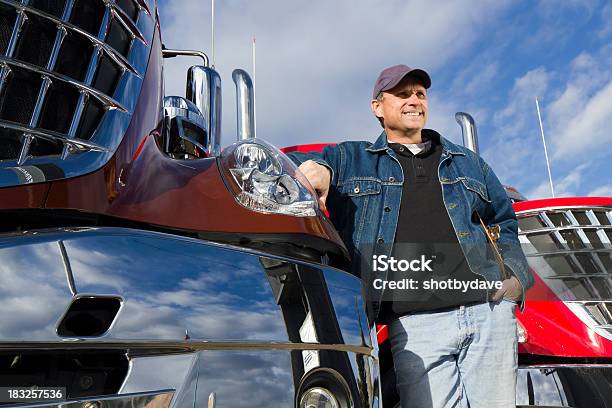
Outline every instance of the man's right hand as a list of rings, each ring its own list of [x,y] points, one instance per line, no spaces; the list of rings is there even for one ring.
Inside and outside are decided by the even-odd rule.
[[[319,206],[322,211],[326,211],[326,201],[330,185],[331,173],[328,168],[311,160],[308,160],[301,164],[298,168],[307,179],[311,185],[316,191],[319,197]]]

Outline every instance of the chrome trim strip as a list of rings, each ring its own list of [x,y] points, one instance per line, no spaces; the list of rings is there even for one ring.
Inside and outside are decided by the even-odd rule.
[[[551,232],[555,231],[568,230],[587,230],[612,229],[612,225],[572,225],[570,226],[541,228],[532,230],[521,231],[519,234],[522,235],[527,235]]]
[[[88,96],[86,92],[81,91],[79,97],[75,111],[71,120],[70,126],[67,134],[69,138],[73,138],[76,134],[80,120],[83,110],[88,98]]]
[[[75,296],[77,293],[76,285],[75,284],[74,277],[70,262],[64,243],[61,239],[58,243],[65,272],[66,272],[66,276],[69,288],[72,295]]]
[[[592,209],[585,212],[591,223],[592,224],[599,227],[596,232],[599,238],[603,244],[612,244],[612,243],[607,235],[604,231],[605,228],[610,226],[602,225],[596,216],[594,211]],[[607,217],[609,214],[609,212],[606,212]]]
[[[607,330],[612,330],[612,324],[600,324],[602,325],[597,325],[593,327],[595,328],[599,328]]]
[[[528,369],[533,368],[542,369],[549,368],[553,369],[558,368],[612,368],[612,363],[592,364],[566,363],[568,364],[561,363],[557,364],[539,364],[525,365],[519,364],[519,369]]]
[[[97,69],[99,60],[101,56],[102,52],[99,46],[94,46],[94,51],[91,56],[90,61],[86,73],[84,81],[84,85],[91,87],[96,70]]]
[[[19,156],[17,160],[17,165],[21,166],[22,165],[24,164],[27,159],[27,158],[29,151],[30,146],[33,139],[33,136],[29,135],[25,134],[27,135],[23,135],[23,140]]]
[[[583,205],[559,206],[540,207],[542,208],[525,210],[517,212],[516,211],[516,215],[525,215],[537,214],[541,212],[554,211],[564,211],[570,209],[585,209],[585,208],[597,210],[600,209],[608,212],[612,210],[612,203],[609,208],[605,206]]]
[[[142,355],[142,351],[151,355],[159,355],[171,353],[183,353],[208,350],[330,350],[348,352],[375,357],[371,347],[345,344],[299,343],[273,341],[269,342],[259,341],[211,341],[194,339],[184,340],[92,340],[80,338],[75,338],[62,341],[16,341],[0,342],[0,350],[17,349],[48,349],[52,350],[63,349],[127,349],[131,351],[139,351],[138,355]]]
[[[78,88],[82,91],[85,91],[98,99],[103,104],[115,109],[119,109],[123,112],[127,112],[127,109],[117,101],[92,87],[68,77],[31,64],[4,58],[6,57],[0,57],[0,64],[11,65],[34,72],[38,74],[50,77],[50,78],[60,80]]]
[[[545,278],[548,279],[582,279],[586,278],[597,277],[610,278],[612,275],[607,273],[586,273],[584,274],[561,275],[549,276]]]
[[[47,70],[52,71],[54,68],[57,61],[57,57],[59,56],[59,51],[61,47],[63,41],[67,34],[67,30],[63,27],[59,27],[57,31],[56,36],[50,57],[46,67]]]
[[[19,408],[41,408],[45,407],[72,408],[82,408],[87,407],[88,402],[108,401],[109,403],[101,406],[111,406],[117,408],[140,408],[149,407],[149,405],[155,397],[163,396],[167,396],[167,404],[163,405],[154,405],[150,408],[169,408],[171,400],[175,393],[174,389],[165,389],[161,390],[149,391],[140,393],[118,394],[107,396],[94,396],[83,398],[50,402],[30,404],[19,404]],[[149,400],[141,401],[147,397],[154,397]]]
[[[110,7],[108,2],[105,2],[106,9],[105,10],[102,21],[100,25],[99,30],[97,37],[101,42],[104,42],[107,36],[107,34],[109,30],[111,15],[111,7]]]
[[[78,27],[53,15],[41,11],[30,7],[17,4],[13,1],[9,0],[0,0],[0,4],[4,4],[14,7],[19,10],[25,11],[34,15],[41,17],[67,29],[80,34],[90,40],[95,45],[102,47],[107,54],[117,63],[134,74],[140,77],[140,75],[127,59],[113,48],[97,37]],[[13,54],[8,54],[5,56],[10,56]]]
[[[71,15],[75,0],[67,0],[61,19],[65,22],[67,22],[69,19]]]
[[[40,114],[42,110],[47,92],[51,84],[50,78],[46,76],[43,76],[41,85],[33,111],[32,116],[30,120],[29,127],[37,127],[39,120]]]
[[[0,91],[1,93],[6,82],[6,80],[11,71],[9,67],[3,62],[1,62],[0,79]]]
[[[572,224],[578,228],[576,231],[578,236],[584,245],[588,248],[592,248],[593,246],[588,238],[585,233],[583,228],[580,225],[578,221],[571,210],[564,211],[566,217]],[[606,269],[601,260],[594,252],[589,252],[590,257],[599,270],[605,273]],[[599,242],[596,243],[599,244]]]
[[[17,17],[14,25],[9,43],[5,52],[4,56],[8,57],[12,57],[22,28],[24,23],[27,18],[25,14],[22,9],[17,8]]]
[[[0,121],[0,127],[7,129],[14,130],[19,132],[28,133],[32,136],[39,137],[53,141],[59,141],[63,143],[68,143],[72,144],[81,150],[91,150],[101,152],[110,152],[110,149],[88,141],[78,139],[74,139],[51,131],[42,130],[6,121]]]
[[[118,20],[122,24],[126,30],[130,32],[132,39],[137,39],[146,45],[146,42],[142,35],[138,29],[135,22],[134,22],[125,14],[124,10],[117,6],[116,3],[112,2],[113,3],[109,3],[111,10],[112,16]]]
[[[525,254],[526,257],[539,257],[543,256],[562,255],[567,255],[577,253],[605,252],[612,252],[612,247],[608,248],[604,248],[598,249],[600,248],[594,249],[596,248],[577,249],[559,250],[543,252],[537,252]]]

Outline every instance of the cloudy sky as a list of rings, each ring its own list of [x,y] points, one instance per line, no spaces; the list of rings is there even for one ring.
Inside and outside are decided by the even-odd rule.
[[[361,0],[346,1],[215,0],[215,65],[224,83],[223,128],[224,145],[236,139],[235,92],[230,72],[237,67],[252,71],[252,37],[256,36],[257,135],[280,147],[305,143],[376,139],[381,129],[369,109],[373,83],[381,69],[399,63],[426,69],[432,77],[429,126],[455,142],[461,142],[461,132],[453,117],[456,111],[471,112],[477,123],[482,156],[492,165],[502,182],[514,186],[531,199],[551,196],[534,98],[539,97],[556,195],[612,195],[612,123],[612,2],[603,0],[548,0],[530,1],[490,0],[471,1]],[[211,1],[201,0],[159,1],[163,42],[170,48],[200,49],[211,55]],[[186,67],[198,61],[186,59],[182,62],[169,60],[166,66],[166,94],[184,95]]]

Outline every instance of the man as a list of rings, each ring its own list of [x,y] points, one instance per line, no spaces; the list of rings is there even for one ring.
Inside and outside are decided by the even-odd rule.
[[[423,70],[397,65],[383,70],[375,83],[370,107],[385,130],[375,142],[346,142],[326,147],[322,153],[292,153],[291,157],[319,194],[321,207],[329,209],[330,217],[352,254],[351,272],[361,276],[365,287],[369,317],[389,326],[389,335],[402,407],[515,407],[515,392],[517,361],[516,305],[523,309],[525,292],[533,283],[518,242],[516,217],[503,187],[489,166],[476,154],[443,138],[435,131],[424,128],[428,117],[427,89],[432,85],[429,75]],[[511,276],[503,280],[502,269],[491,254],[482,223],[486,226],[499,226],[500,236],[496,244],[501,252],[504,268]],[[409,270],[379,266],[392,258],[410,266]],[[400,280],[406,285],[398,289]]]

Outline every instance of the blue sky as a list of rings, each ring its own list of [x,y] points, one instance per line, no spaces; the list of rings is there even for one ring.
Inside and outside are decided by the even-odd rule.
[[[256,90],[257,94],[257,135],[278,146],[318,142],[335,142],[347,140],[374,140],[381,130],[370,109],[371,90],[378,73],[387,66],[402,63],[427,70],[431,76],[429,127],[437,130],[452,141],[461,142],[461,132],[454,119],[454,112],[465,111],[474,115],[478,129],[481,154],[492,166],[503,183],[513,185],[531,199],[549,197],[550,191],[534,98],[539,95],[556,196],[591,195],[612,195],[612,2],[591,0],[488,1],[337,0],[333,1],[217,0],[215,4],[215,63],[223,82],[223,144],[233,142],[236,132],[235,95],[230,71],[238,67],[251,72],[251,38],[257,38]],[[210,1],[161,1],[159,9],[164,43],[171,48],[201,49],[211,55]],[[182,62],[170,60],[166,67],[166,94],[184,95],[186,66],[199,62],[187,59]]]

